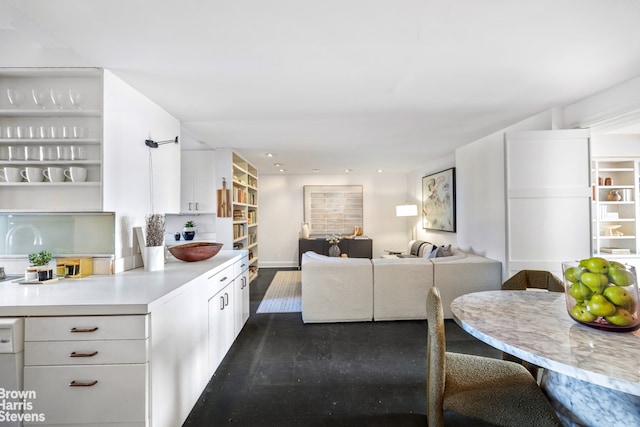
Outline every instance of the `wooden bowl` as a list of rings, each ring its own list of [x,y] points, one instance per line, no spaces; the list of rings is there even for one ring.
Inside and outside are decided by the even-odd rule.
[[[173,256],[183,261],[190,262],[205,260],[213,257],[220,251],[223,245],[222,243],[200,242],[195,242],[186,244],[173,246],[168,249]]]

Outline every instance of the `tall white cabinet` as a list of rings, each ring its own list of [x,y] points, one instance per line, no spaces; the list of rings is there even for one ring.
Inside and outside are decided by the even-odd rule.
[[[227,217],[217,216],[216,221],[216,237],[217,241],[224,244],[226,248],[232,248],[238,250],[244,249],[248,250],[248,261],[249,281],[253,280],[258,272],[259,247],[258,242],[259,238],[258,231],[258,171],[254,166],[237,153],[229,149],[216,149],[216,178],[217,187],[221,189],[223,178],[231,194],[231,216]]]
[[[639,202],[640,174],[640,162],[639,158],[621,157],[613,158],[594,158],[592,162],[592,193],[593,204],[592,209],[594,253],[598,255],[620,258],[636,256],[640,253],[637,222],[640,212]]]

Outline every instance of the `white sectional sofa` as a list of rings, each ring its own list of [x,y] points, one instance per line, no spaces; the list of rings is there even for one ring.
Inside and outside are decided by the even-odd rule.
[[[453,250],[452,256],[439,258],[406,258],[388,257],[371,260],[367,259],[331,258],[311,252],[304,253],[302,257],[302,317],[304,322],[333,322],[426,319],[426,294],[429,287],[438,286],[443,300],[445,318],[451,318],[450,304],[456,297],[471,292],[487,290],[499,290],[501,286],[501,263],[484,257]]]

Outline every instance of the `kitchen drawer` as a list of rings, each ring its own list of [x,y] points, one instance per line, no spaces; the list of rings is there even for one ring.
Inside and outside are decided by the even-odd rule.
[[[207,299],[210,298],[232,282],[234,277],[233,274],[234,273],[233,264],[215,274],[213,274],[207,277],[205,286]]]
[[[234,270],[233,277],[235,278],[241,275],[244,271],[248,270],[249,266],[248,256],[243,256],[241,260],[234,263]]]
[[[148,337],[148,316],[144,315],[133,316],[93,316],[61,317],[33,317],[25,319],[25,341],[62,341],[95,340],[134,339],[144,339]]]
[[[113,364],[146,363],[148,359],[148,340],[114,340],[110,341],[53,341],[25,342],[25,365],[29,366],[40,365],[94,365]]]
[[[45,418],[44,424],[65,424],[86,425],[92,423],[145,422],[148,411],[148,399],[145,389],[147,382],[147,364],[140,365],[51,367],[25,367],[24,386],[26,390],[34,391],[36,397],[31,400],[33,413],[44,414]],[[73,380],[76,384],[86,384],[83,386],[71,386]],[[35,423],[32,425],[41,425],[44,423]]]

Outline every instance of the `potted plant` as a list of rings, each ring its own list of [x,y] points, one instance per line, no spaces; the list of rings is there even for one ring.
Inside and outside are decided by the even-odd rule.
[[[31,265],[37,268],[38,280],[41,281],[48,280],[53,278],[53,270],[51,267],[47,267],[52,258],[52,254],[45,250],[41,250],[43,251],[31,253],[27,256]]]
[[[151,214],[146,217],[146,233],[145,252],[143,255],[143,259],[144,269],[148,271],[164,270],[164,244],[165,222],[164,215],[158,214]]]
[[[195,221],[190,220],[185,223],[182,234],[185,240],[193,240],[195,236],[196,232],[196,226],[194,222]]]

